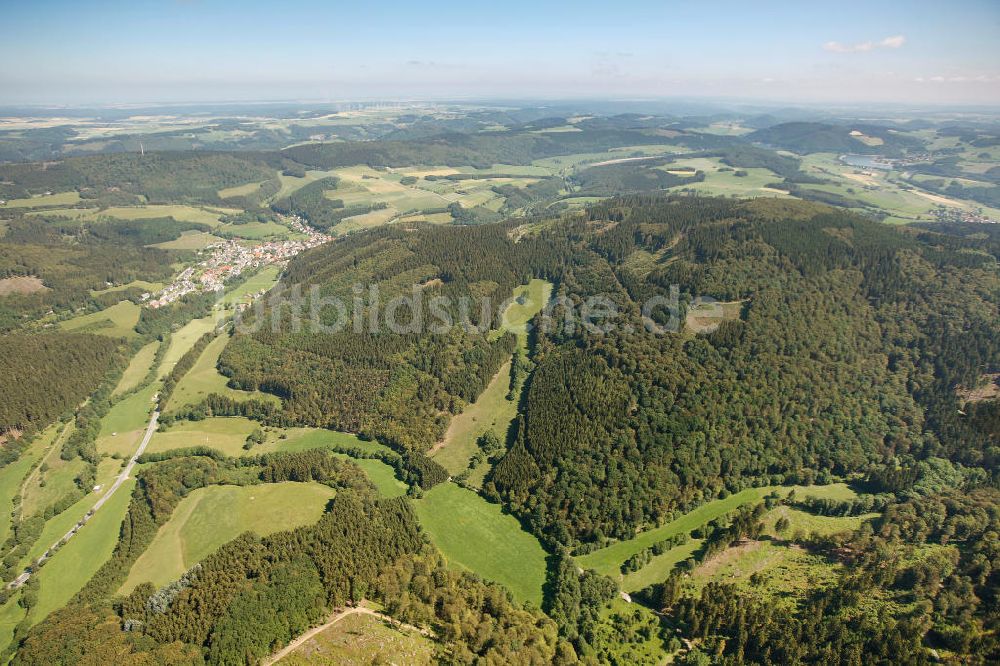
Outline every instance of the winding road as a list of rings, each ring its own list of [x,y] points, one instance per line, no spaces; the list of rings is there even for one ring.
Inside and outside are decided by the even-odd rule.
[[[137,459],[142,455],[149,443],[156,428],[160,412],[154,409],[142,439],[136,451],[108,489],[95,503],[83,518],[73,526],[74,527],[53,544],[38,558],[38,562],[46,560],[53,552],[71,539],[116,492],[126,481],[137,463]],[[7,586],[12,589],[20,588],[31,576],[30,567]]]

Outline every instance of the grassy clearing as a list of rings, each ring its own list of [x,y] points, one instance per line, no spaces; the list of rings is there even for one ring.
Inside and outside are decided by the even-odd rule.
[[[228,292],[221,298],[219,303],[224,307],[230,307],[240,303],[249,303],[256,294],[271,289],[278,281],[280,270],[277,266],[272,265],[265,267]]]
[[[786,537],[799,533],[803,534],[828,535],[848,531],[854,531],[861,527],[862,523],[875,517],[880,514],[875,513],[858,516],[821,516],[786,506],[778,506],[764,517],[765,533],[780,538]],[[774,528],[775,521],[783,517],[789,520],[789,527],[779,535]]]
[[[737,168],[729,167],[716,158],[702,158],[686,159],[680,158],[676,164],[669,164],[659,168],[666,171],[682,175],[700,170],[706,174],[703,182],[684,185],[683,189],[690,189],[701,194],[712,196],[785,196],[785,193],[767,187],[771,184],[782,181],[781,177],[766,168]],[[746,173],[746,176],[736,176],[737,172]]]
[[[374,442],[364,441],[351,434],[315,428],[265,429],[266,441],[248,451],[243,448],[247,436],[260,426],[256,422],[240,417],[212,417],[199,421],[186,421],[174,425],[168,430],[155,433],[147,450],[152,453],[194,446],[207,446],[233,457],[282,451],[291,452],[320,448],[343,447],[358,448],[374,452],[387,451],[387,447]],[[351,459],[365,472],[381,494],[387,497],[395,497],[405,494],[407,486],[396,478],[394,469],[379,459]],[[349,456],[338,454],[345,458]]]
[[[10,532],[11,526],[10,515],[13,508],[13,500],[20,492],[21,485],[26,475],[35,461],[39,460],[53,441],[59,434],[61,424],[55,424],[46,429],[21,455],[18,459],[0,469],[0,543],[6,540]]]
[[[517,412],[517,402],[506,398],[509,389],[510,361],[503,365],[477,400],[460,414],[453,418],[443,440],[432,456],[452,474],[458,474],[468,467],[469,460],[478,448],[477,439],[492,428],[503,441]],[[523,349],[527,348],[527,322],[544,307],[551,297],[553,285],[545,280],[533,279],[527,284],[514,288],[513,299],[503,313],[501,328],[493,334],[498,336],[501,331],[509,331],[517,336],[519,344]],[[489,468],[484,463],[470,479],[470,483],[478,485]]]
[[[258,427],[258,423],[242,417],[215,417],[197,421],[186,421],[175,424],[165,431],[159,431],[154,434],[146,450],[151,453],[196,446],[208,446],[230,456],[240,456],[247,452],[242,448],[248,435]]]
[[[148,246],[166,250],[196,250],[203,249],[222,240],[220,238],[210,233],[198,231],[187,231],[182,233],[180,237],[174,240],[153,244]]]
[[[27,294],[49,290],[40,278],[33,276],[17,276],[0,279],[0,297],[12,294]]]
[[[361,230],[373,228],[389,223],[400,213],[395,209],[390,207],[384,209],[374,210],[368,213],[363,214],[346,218],[332,229],[334,235],[340,236]]]
[[[134,328],[139,319],[140,307],[129,301],[122,301],[115,305],[98,312],[86,314],[62,321],[58,325],[64,330],[71,330],[94,333],[114,337],[121,337],[130,338],[135,336]]]
[[[87,469],[87,463],[80,459],[75,459],[68,461],[63,460],[58,456],[51,456],[46,461],[47,470],[38,472],[22,490],[22,516],[30,517],[40,513],[66,495],[73,492],[76,487],[74,479]]]
[[[137,220],[172,217],[176,220],[204,224],[214,227],[221,223],[221,216],[241,213],[241,209],[217,207],[200,207],[185,205],[166,204],[164,205],[120,206],[102,209],[90,208],[66,208],[43,211],[47,214],[66,217],[83,221],[93,221],[110,218],[116,219]]]
[[[192,347],[201,336],[215,328],[219,318],[214,315],[190,321],[171,335],[170,346],[165,354],[160,367],[160,377],[164,377],[170,371],[185,352]]]
[[[102,421],[99,437],[109,436],[116,432],[126,432],[140,430],[146,427],[151,412],[154,406],[153,397],[159,388],[155,382],[116,403],[109,411]]]
[[[492,429],[504,441],[511,422],[517,414],[517,403],[506,398],[509,389],[510,377],[510,361],[503,365],[487,387],[475,402],[467,407],[463,412],[452,419],[439,449],[431,456],[454,476],[467,468],[471,457],[479,448],[477,442],[479,437],[488,430]]]
[[[165,285],[159,282],[151,282],[143,280],[133,280],[131,282],[106,288],[101,290],[91,290],[92,295],[98,295],[120,291],[123,291],[130,288],[141,288],[150,292],[155,292],[161,290]]]
[[[158,383],[154,382],[148,386],[116,403],[102,421],[96,444],[99,453],[124,458],[131,457],[140,441],[149,419],[152,410],[155,406],[153,398],[159,387]]]
[[[248,453],[243,447],[247,435],[261,425],[244,417],[211,417],[198,421],[185,421],[174,424],[168,430],[155,432],[147,451],[157,452],[193,446],[208,446],[230,456],[237,457]],[[373,451],[388,449],[380,444],[364,441],[351,434],[316,428],[266,429],[266,442],[252,448],[251,455],[276,451],[298,451],[336,446],[361,448]]]
[[[280,399],[273,395],[257,391],[247,392],[230,388],[227,384],[228,379],[217,370],[218,359],[229,340],[229,336],[221,333],[205,349],[192,368],[187,372],[176,386],[167,406],[167,410],[175,410],[185,406],[199,403],[212,392],[239,400],[254,398],[279,403]]]
[[[553,289],[553,283],[539,279],[533,279],[526,285],[521,285],[513,290],[513,299],[505,310],[502,317],[501,330],[511,332],[517,335],[519,344],[525,348],[527,344],[527,322],[544,308],[550,299]]]
[[[257,192],[265,180],[261,182],[254,182],[228,188],[220,189],[217,193],[219,198],[223,199],[240,196],[248,196]]]
[[[119,536],[119,530],[130,500],[135,481],[130,479],[123,484],[115,494],[74,537],[53,556],[37,574],[40,582],[40,588],[37,605],[32,608],[30,615],[33,624],[41,620],[54,610],[62,607],[79,591],[111,554]]]
[[[123,393],[137,386],[149,371],[160,343],[157,340],[149,343],[140,349],[131,360],[114,391],[113,395]]]
[[[230,235],[249,240],[258,240],[271,239],[277,237],[287,237],[298,236],[287,227],[277,222],[252,222],[238,225],[228,224],[221,225],[215,230],[220,234],[224,232],[226,235]]]
[[[352,459],[355,463],[363,470],[382,496],[391,498],[401,496],[406,494],[408,487],[405,483],[396,478],[394,469],[382,461],[373,459]],[[336,454],[341,457],[348,458],[348,456],[341,454]]]
[[[332,488],[316,483],[285,482],[250,486],[214,486],[196,489],[180,502],[167,522],[158,531],[152,543],[134,564],[122,589],[126,593],[143,581],[149,581],[160,587],[175,579],[224,544],[246,531],[252,531],[263,536],[313,523],[321,516],[327,503],[335,494]]]
[[[17,624],[24,618],[25,612],[18,604],[20,593],[18,592],[12,594],[10,598],[6,604],[0,608],[0,649],[6,649],[8,645],[12,642],[14,630]]]
[[[515,517],[503,513],[499,505],[491,504],[475,493],[451,483],[441,483],[425,493],[424,497],[414,503],[419,520],[433,542],[451,563],[474,572],[484,578],[505,585],[519,602],[529,601],[540,607],[546,570],[545,552],[535,537],[522,529]]]
[[[877,514],[854,517],[829,517],[817,516],[786,506],[778,506],[764,516],[764,533],[767,539],[774,539],[776,543],[793,534],[828,534],[857,529],[863,522]],[[652,558],[648,564],[638,571],[629,573],[620,579],[623,591],[632,592],[641,589],[651,584],[665,580],[676,565],[691,556],[701,544],[701,540],[693,539],[687,543]],[[856,498],[856,494],[846,483],[837,483],[824,486],[795,486],[780,489],[781,494],[786,495],[794,489],[798,497],[810,497],[846,500]],[[774,528],[775,522],[782,517],[788,518],[790,526],[779,535]],[[773,559],[779,556],[772,553],[769,557]]]
[[[626,592],[631,593],[644,588],[650,585],[664,581],[676,565],[690,557],[696,552],[704,541],[700,539],[691,539],[686,543],[671,549],[658,556],[653,556],[648,564],[638,571],[630,573],[624,576],[616,575],[615,578],[620,580],[621,589]]]
[[[305,177],[288,176],[280,173],[278,177],[281,183],[281,187],[272,200],[277,200],[287,196],[304,186],[317,180],[331,176],[337,175],[337,171],[318,171],[313,170],[307,171]]]
[[[697,594],[711,581],[722,582],[748,588],[753,587],[749,579],[756,574],[761,578],[759,590],[775,603],[792,604],[806,592],[827,587],[836,583],[840,565],[832,563],[821,556],[812,554],[798,546],[767,539],[749,541],[730,548],[697,567],[686,582],[686,586]]]
[[[404,664],[417,666],[435,663],[434,655],[435,649],[433,641],[416,632],[397,629],[379,618],[365,614],[353,614],[347,616],[305,642],[278,663],[287,666],[311,665],[366,666],[373,664]]]
[[[695,509],[676,520],[656,528],[642,532],[630,540],[617,542],[599,550],[577,558],[578,565],[587,569],[591,569],[608,576],[617,577],[620,572],[620,566],[625,560],[657,542],[675,535],[688,532],[735,509],[744,504],[760,502],[774,487],[769,487],[747,489],[723,499],[713,500]]]
[[[0,208],[35,208],[57,206],[69,206],[77,204],[81,201],[78,191],[70,191],[45,195],[41,195],[29,198],[8,200],[5,204],[0,205]]]

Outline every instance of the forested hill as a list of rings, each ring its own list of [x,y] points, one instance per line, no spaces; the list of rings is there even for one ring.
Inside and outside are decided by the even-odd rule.
[[[309,314],[312,298],[354,298],[376,284],[383,305],[396,296],[491,296],[497,303],[533,277],[554,282],[555,301],[548,324],[539,316],[528,346],[531,368],[506,447],[500,445],[481,495],[502,504],[539,538],[550,556],[542,608],[520,607],[498,586],[450,567],[428,541],[430,529],[419,516],[433,490],[420,499],[380,497],[354,463],[324,450],[229,457],[205,448],[165,451],[143,459],[119,540],[111,556],[68,606],[16,631],[14,664],[76,663],[85,655],[124,663],[255,663],[318,621],[329,609],[368,598],[396,619],[428,627],[436,634],[437,658],[448,663],[653,663],[641,646],[657,640],[688,663],[928,663],[934,653],[953,663],[991,663],[1000,653],[1000,495],[996,489],[1000,412],[996,399],[965,402],[983,375],[1000,371],[997,244],[962,225],[900,230],[814,203],[637,195],[604,200],[581,212],[471,227],[405,223],[348,236],[296,256],[274,293],[285,298],[248,315],[219,360],[233,387],[274,392],[283,398],[280,408],[260,400],[234,402],[221,395],[171,418],[240,414],[274,425],[318,425],[360,432],[398,450],[377,454],[400,470],[417,498],[448,473],[420,453],[440,439],[451,419],[482,391],[519,344],[500,329],[497,309],[469,314],[471,325],[435,331],[419,328],[401,333],[380,324],[359,333],[294,327],[293,311]],[[248,534],[225,544],[177,582],[157,591],[149,583],[117,595],[131,568],[186,494],[209,485],[317,481],[337,491],[319,522],[264,538]],[[761,502],[691,527],[612,565],[622,573],[679,544],[696,545],[659,578],[631,589],[634,604],[621,612],[618,581],[573,559],[753,486]],[[786,597],[753,575],[746,587],[693,578],[766,538],[821,572]],[[798,500],[786,486],[845,479],[867,491],[851,500]],[[620,315],[580,326],[580,308],[592,295],[612,299]],[[787,514],[821,525],[821,518],[848,519],[836,533],[787,534]],[[676,296],[679,310],[643,307]],[[783,512],[764,537],[765,514]],[[444,304],[445,314],[459,321],[461,311]],[[321,311],[330,327],[336,308]]]
[[[465,228],[422,226],[388,228],[346,239],[302,255],[291,263],[282,288],[320,286],[322,295],[352,298],[352,285],[378,283],[384,302],[419,285],[431,296],[487,295],[496,301],[533,276],[557,282],[557,297],[570,304],[600,293],[615,300],[623,316],[607,333],[559,326],[538,333],[533,358],[537,365],[522,410],[518,439],[487,481],[485,492],[509,503],[547,543],[568,545],[630,535],[644,525],[655,525],[704,500],[753,485],[803,481],[863,471],[899,458],[941,456],[994,473],[997,441],[991,403],[961,413],[955,387],[970,386],[1000,365],[996,295],[998,285],[996,248],[987,241],[933,232],[900,230],[818,205],[794,202],[648,197],[610,199],[586,212],[535,224],[536,233],[522,234],[513,224]],[[235,336],[220,362],[236,387],[274,392],[285,398],[285,416],[291,421],[363,432],[402,449],[424,450],[441,437],[451,416],[477,397],[510,350],[508,338],[457,329],[444,336],[421,331],[398,335],[386,331],[305,333],[267,327],[256,333]],[[682,304],[697,296],[722,300],[725,321],[713,332],[697,332],[696,312],[679,333],[647,334],[639,317],[641,305],[655,296],[669,298],[671,285],[678,285]],[[665,323],[668,312],[654,311],[653,318]]]
[[[540,334],[519,438],[486,484],[551,543],[572,544],[630,535],[641,526],[658,524],[705,499],[751,486],[811,480],[865,470],[904,457],[942,456],[995,473],[997,436],[994,403],[961,415],[955,387],[975,385],[981,375],[1000,366],[997,308],[997,257],[953,237],[939,234],[916,235],[812,204],[628,198],[597,205],[573,228],[581,243],[577,261],[560,275],[559,295],[575,300],[596,293],[614,294],[626,312],[636,312],[641,303],[678,285],[682,301],[702,295],[725,302],[725,320],[714,332],[655,335],[644,333],[638,320],[599,335],[582,328]]]

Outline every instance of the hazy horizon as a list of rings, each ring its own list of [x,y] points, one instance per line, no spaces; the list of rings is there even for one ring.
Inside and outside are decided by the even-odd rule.
[[[467,5],[383,3],[377,8],[297,1],[291,3],[180,1],[122,3],[105,1],[83,6],[59,0],[5,8],[6,35],[0,50],[0,105],[95,105],[344,100],[580,99],[596,98],[657,100],[679,98],[802,104],[1000,105],[1000,4],[983,0],[944,3],[844,2],[820,6],[767,2],[751,6],[732,2],[715,3],[710,10],[682,3],[646,1],[612,6],[602,3],[505,3],[503,10]]]

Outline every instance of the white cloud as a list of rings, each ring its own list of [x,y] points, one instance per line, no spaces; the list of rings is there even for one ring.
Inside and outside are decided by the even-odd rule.
[[[831,52],[840,53],[848,53],[869,52],[878,49],[897,49],[905,45],[906,39],[904,35],[887,36],[878,42],[868,41],[852,44],[846,44],[836,41],[829,41],[823,45],[823,49]]]

